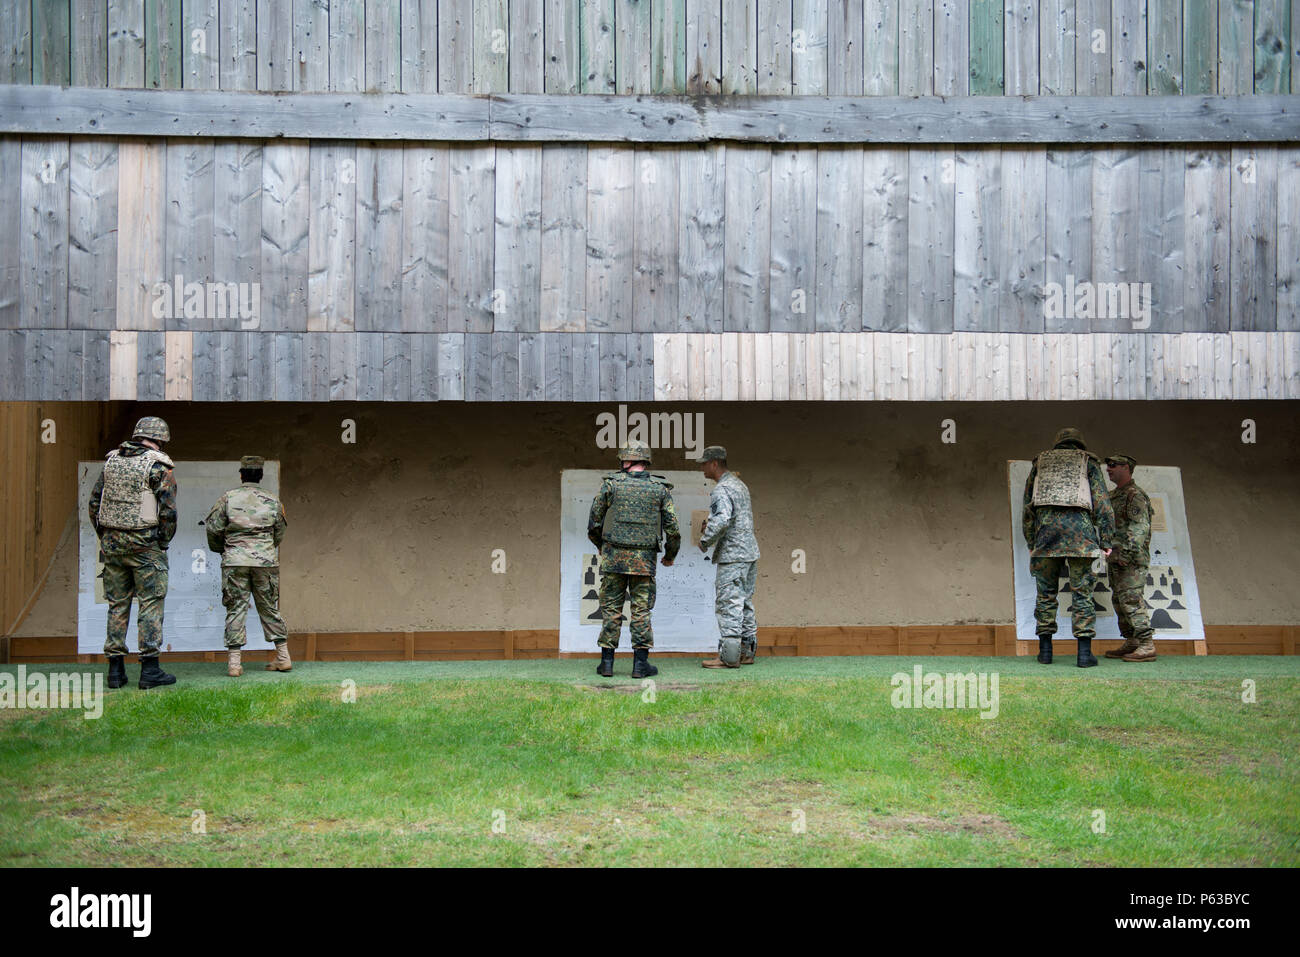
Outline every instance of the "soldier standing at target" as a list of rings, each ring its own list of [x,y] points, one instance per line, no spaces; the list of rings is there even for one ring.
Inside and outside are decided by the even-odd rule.
[[[1065,428],[1056,434],[1053,448],[1036,455],[1023,492],[1023,533],[1030,549],[1030,566],[1037,592],[1035,615],[1039,647],[1038,662],[1052,663],[1052,637],[1057,627],[1058,583],[1063,571],[1068,570],[1073,634],[1077,642],[1077,667],[1093,667],[1098,663],[1090,648],[1095,632],[1095,607],[1092,595],[1097,580],[1091,566],[1097,557],[1110,554],[1114,530],[1114,516],[1098,457],[1088,452],[1082,434],[1075,428]]]
[[[175,683],[175,677],[162,671],[157,663],[163,639],[164,603],[168,588],[167,548],[177,529],[176,488],[173,462],[161,449],[171,439],[167,422],[152,416],[139,419],[130,439],[108,453],[104,468],[88,500],[90,520],[98,538],[104,597],[108,604],[107,635],[104,652],[108,660],[108,688],[121,688],[128,682],[125,666],[126,642],[132,599],[138,599],[137,639],[141,670],[138,688],[146,689]]]
[[[702,662],[704,668],[738,667],[755,663],[757,633],[753,597],[756,585],[756,563],[760,555],[755,535],[750,493],[744,482],[727,468],[727,452],[722,446],[705,447],[700,460],[705,477],[716,483],[711,493],[709,516],[702,531],[700,546],[703,551],[714,546],[713,560],[716,566],[715,587],[715,609],[720,636],[718,657]]]
[[[254,601],[266,638],[274,642],[275,654],[265,667],[269,671],[290,671],[292,664],[287,648],[287,625],[279,610],[279,549],[287,524],[283,507],[277,496],[259,486],[263,474],[264,458],[247,454],[240,459],[241,486],[223,494],[208,515],[205,524],[209,549],[222,554],[222,601],[226,611],[224,639],[228,654],[228,676],[242,676],[241,650],[246,642],[245,624],[250,598]]]
[[[1156,660],[1153,629],[1146,609],[1144,591],[1150,560],[1151,526],[1153,511],[1149,497],[1132,479],[1137,462],[1132,456],[1116,453],[1105,460],[1109,477],[1117,487],[1109,494],[1116,525],[1115,547],[1108,559],[1108,575],[1121,635],[1125,640],[1121,647],[1105,652],[1105,656],[1133,662],[1145,662]]]
[[[615,653],[620,637],[625,596],[631,601],[630,633],[634,654],[633,677],[640,678],[658,674],[658,668],[648,662],[648,652],[653,646],[651,614],[656,598],[655,563],[662,536],[664,540],[663,566],[672,566],[680,546],[680,531],[668,481],[646,471],[652,459],[648,448],[638,445],[618,450],[622,469],[605,477],[589,512],[588,538],[600,550],[600,606],[603,622],[598,642],[603,656],[596,672],[604,677],[612,677]]]

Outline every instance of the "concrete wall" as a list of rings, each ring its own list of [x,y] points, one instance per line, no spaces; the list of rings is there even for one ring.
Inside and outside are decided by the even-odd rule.
[[[1122,449],[1151,464],[1181,467],[1204,615],[1207,624],[1300,624],[1298,517],[1300,513],[1300,404],[1293,402],[1094,402],[1090,403],[703,403],[706,442],[724,444],[753,493],[762,553],[757,605],[761,625],[818,625],[1008,623],[1013,615],[1006,460],[1036,454],[1062,425],[1077,425],[1100,452]],[[130,414],[162,413],[176,438],[169,452],[179,459],[219,459],[254,453],[280,459],[289,529],[283,551],[283,607],[293,631],[558,629],[560,470],[613,467],[613,455],[595,447],[596,417],[607,405],[338,404],[138,405]],[[75,634],[75,556],[68,548],[19,635]],[[655,459],[657,469],[692,468],[680,451],[664,451]],[[807,552],[807,574],[790,572],[790,552],[797,547]],[[506,549],[509,573],[491,574],[491,550]],[[940,444],[941,421],[955,419],[958,443]],[[357,421],[356,445],[339,441],[344,418]],[[1244,418],[1256,421],[1257,444],[1240,442]]]

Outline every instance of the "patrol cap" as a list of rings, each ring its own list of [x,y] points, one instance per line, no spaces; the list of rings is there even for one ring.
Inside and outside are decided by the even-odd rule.
[[[1073,442],[1078,444],[1081,449],[1088,449],[1082,434],[1077,428],[1067,427],[1060,430],[1056,435],[1054,442],[1054,446],[1067,442]]]
[[[714,445],[706,447],[703,451],[699,460],[701,463],[711,461],[727,461],[727,453],[725,447]]]
[[[652,462],[650,449],[644,445],[640,444],[634,444],[619,449],[618,454],[619,461],[640,461],[649,464]]]
[[[264,457],[255,455],[246,455],[240,458],[240,469],[247,470],[258,469],[262,469],[265,461]]]
[[[163,419],[153,416],[147,416],[138,420],[132,433],[133,437],[141,437],[148,438],[157,442],[170,442],[170,431],[168,425]]]
[[[1132,469],[1136,467],[1137,463],[1136,459],[1129,455],[1120,453],[1115,453],[1108,456],[1105,460],[1105,464],[1110,465],[1125,465]]]

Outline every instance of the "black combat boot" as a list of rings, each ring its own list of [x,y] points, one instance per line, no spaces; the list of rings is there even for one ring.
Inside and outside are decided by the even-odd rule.
[[[107,686],[111,689],[121,688],[127,684],[128,680],[125,667],[125,658],[121,655],[110,655],[108,659],[108,671]]]
[[[1098,666],[1098,661],[1091,651],[1091,639],[1077,639],[1077,666],[1081,668]]]
[[[1051,664],[1053,659],[1052,654],[1052,637],[1049,635],[1039,635],[1039,652],[1037,658],[1037,662],[1045,664]]]
[[[601,661],[597,668],[597,674],[604,677],[612,677],[615,657],[615,649],[609,648],[602,648]]]
[[[637,678],[643,678],[652,676],[658,674],[658,668],[648,662],[648,648],[636,648],[634,651],[634,663],[632,673],[632,677]]]
[[[157,656],[145,657],[140,658],[142,668],[138,688],[145,689],[174,684],[176,680],[175,676],[164,672],[159,666]]]

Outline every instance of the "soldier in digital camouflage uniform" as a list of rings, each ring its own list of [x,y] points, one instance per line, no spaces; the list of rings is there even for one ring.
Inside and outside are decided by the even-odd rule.
[[[603,656],[597,673],[606,677],[612,676],[616,648],[619,643],[625,594],[631,598],[630,634],[634,653],[633,677],[647,677],[658,673],[658,668],[648,662],[648,652],[653,646],[651,615],[656,595],[655,564],[662,536],[664,543],[663,565],[672,566],[680,546],[680,531],[671,493],[672,484],[646,470],[652,459],[648,447],[634,446],[618,451],[622,470],[606,475],[590,509],[587,535],[600,552],[600,606],[603,622],[598,642]]]
[[[109,606],[105,650],[109,665],[108,688],[120,688],[128,682],[125,666],[126,642],[132,599],[138,600],[137,639],[141,670],[139,685],[141,690],[175,683],[175,677],[162,671],[157,663],[163,640],[164,603],[168,588],[167,548],[177,529],[177,490],[173,462],[161,449],[170,439],[169,427],[162,419],[150,416],[139,419],[130,439],[108,453],[101,475],[94,485],[88,503],[89,517],[98,539],[104,597]]]
[[[1120,648],[1106,651],[1104,656],[1134,662],[1154,661],[1156,657],[1153,631],[1145,605],[1144,590],[1150,562],[1151,525],[1153,510],[1149,497],[1132,479],[1137,460],[1125,454],[1115,453],[1105,460],[1109,477],[1116,486],[1109,495],[1116,525],[1114,547],[1108,559],[1108,575],[1120,630],[1124,642]]]
[[[1109,555],[1114,534],[1114,517],[1099,458],[1089,452],[1079,430],[1065,427],[1056,436],[1053,448],[1036,456],[1023,492],[1023,534],[1030,548],[1030,564],[1037,591],[1035,615],[1039,647],[1038,661],[1049,665],[1052,660],[1052,636],[1056,630],[1058,582],[1063,570],[1067,570],[1072,595],[1071,612],[1073,633],[1078,645],[1077,667],[1092,667],[1098,664],[1090,649],[1095,633],[1095,607],[1092,596],[1096,580],[1091,564],[1102,554]]]
[[[756,564],[760,555],[755,534],[750,493],[744,482],[727,468],[727,452],[722,446],[705,447],[700,460],[705,477],[716,483],[711,492],[709,515],[701,535],[700,549],[714,548],[715,578],[715,609],[720,636],[718,657],[702,662],[704,668],[736,667],[755,663],[757,631],[753,600],[756,584]]]
[[[245,625],[250,599],[254,601],[267,639],[274,643],[275,654],[265,667],[270,671],[290,671],[292,666],[287,647],[287,625],[279,610],[279,549],[287,524],[284,509],[278,498],[258,484],[263,476],[264,458],[247,454],[240,459],[241,486],[221,495],[208,515],[205,524],[209,549],[222,554],[222,599],[226,612],[224,640],[228,651],[228,675],[235,677],[242,675],[241,653],[246,640]]]

